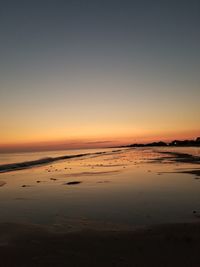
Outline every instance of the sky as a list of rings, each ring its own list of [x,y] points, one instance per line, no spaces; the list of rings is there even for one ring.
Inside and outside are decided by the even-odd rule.
[[[194,138],[200,135],[200,110],[199,106],[200,92],[200,2],[196,0],[180,1],[176,0],[170,1],[140,0],[136,1],[118,0],[93,0],[89,1],[39,0],[30,1],[0,0],[0,151],[13,148],[51,146],[55,148],[64,145],[68,147],[109,146],[113,144],[124,144],[132,142],[146,142],[154,140],[170,140],[176,138]]]

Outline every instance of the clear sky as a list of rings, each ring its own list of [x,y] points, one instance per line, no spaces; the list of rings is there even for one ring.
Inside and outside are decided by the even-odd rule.
[[[0,9],[0,148],[4,147],[21,146],[39,143],[68,144],[74,143],[78,147],[84,144],[97,145],[146,141],[161,139],[166,140],[176,138],[191,138],[200,135],[200,1],[196,0],[165,1],[143,0],[134,1],[118,0],[93,0],[89,1],[61,0],[31,0],[1,0]]]

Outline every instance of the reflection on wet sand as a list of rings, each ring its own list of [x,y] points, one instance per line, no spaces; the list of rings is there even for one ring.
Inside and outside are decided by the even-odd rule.
[[[191,149],[186,149],[186,151],[172,151],[166,148],[134,148],[134,149],[95,151],[91,153],[82,153],[80,157],[73,156],[64,159],[58,156],[59,160],[46,164],[33,167],[0,174],[1,178],[1,184],[0,206],[1,214],[0,221],[19,221],[25,217],[29,222],[46,223],[52,223],[58,214],[68,218],[84,216],[89,219],[96,220],[106,219],[108,222],[125,223],[136,225],[142,225],[160,223],[189,221],[194,219],[193,210],[197,210],[199,202],[199,192],[198,183],[195,184],[189,179],[190,175],[199,175],[199,169],[194,169],[199,167],[199,155]],[[179,167],[177,171],[177,163]],[[180,174],[184,174],[183,178]]]
[[[196,155],[193,155],[185,153],[167,151],[163,152],[158,152],[162,155],[166,155],[165,156],[161,156],[153,160],[152,162],[164,162],[180,163],[185,164],[183,163],[190,164],[195,164],[199,165],[200,163],[200,157]],[[172,173],[183,174],[190,174],[196,176],[195,179],[198,179],[198,175],[199,177],[200,175],[200,168],[196,167],[198,168],[192,167],[194,168],[178,168]],[[164,173],[163,171],[162,173]],[[168,173],[170,173],[169,171]]]
[[[84,176],[89,176],[93,175],[91,176],[95,175],[93,176],[99,175],[114,174],[119,172],[119,170],[111,170],[109,171],[96,171],[90,172],[92,171],[88,172],[82,172],[67,174],[71,177]]]
[[[88,156],[68,158],[27,168],[0,173],[0,256],[4,266],[95,266],[116,266],[141,266],[163,266],[163,261],[167,267],[188,266],[199,266],[200,216],[200,183],[195,178],[199,178],[199,156],[198,151],[190,148],[173,151],[168,148],[157,148],[127,149],[113,152],[110,150]],[[168,261],[171,257],[174,261]]]
[[[185,153],[166,151],[162,151],[158,152],[162,155],[166,155],[165,156],[161,156],[153,160],[156,161],[160,162],[165,161],[170,161],[180,163],[190,163],[199,164],[200,162],[200,157],[198,156]]]

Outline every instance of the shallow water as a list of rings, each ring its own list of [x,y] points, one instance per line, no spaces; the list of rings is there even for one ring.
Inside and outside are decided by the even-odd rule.
[[[0,153],[0,165],[7,164],[23,162],[36,160],[45,158],[50,157],[56,157],[68,155],[73,155],[82,154],[99,152],[104,151],[111,151],[114,149],[76,149],[72,150],[65,150],[55,151],[29,152],[9,153]]]
[[[193,214],[193,210],[197,211],[200,210],[200,180],[196,179],[196,176],[189,174],[175,173],[181,169],[199,168],[199,164],[170,162],[166,161],[162,162],[152,160],[162,156],[158,151],[173,151],[195,155],[200,155],[198,148],[137,148],[133,149],[124,149],[113,153],[113,149],[91,150],[81,150],[82,153],[95,153],[99,151],[106,151],[106,154],[96,155],[92,155],[81,158],[76,158],[55,162],[48,165],[42,165],[37,167],[0,174],[0,222],[12,222],[55,223],[71,218],[85,218],[89,220],[96,220],[117,223],[139,225],[156,224],[174,222],[186,222],[196,219],[196,214]],[[58,152],[28,153],[4,155],[4,160],[1,156],[1,164],[37,159],[49,156],[72,155],[80,153],[80,151],[56,151]],[[78,182],[73,184],[67,184],[70,182]]]

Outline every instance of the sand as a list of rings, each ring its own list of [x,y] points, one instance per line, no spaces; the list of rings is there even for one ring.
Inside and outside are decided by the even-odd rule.
[[[198,207],[198,201],[194,209],[188,211],[188,207],[181,202],[182,207],[188,212],[190,217],[197,221],[192,223],[170,224],[149,226],[136,228],[136,226],[122,225],[84,219],[69,219],[66,221],[59,220],[54,224],[48,225],[25,223],[20,222],[0,223],[0,267],[59,266],[70,266],[105,267],[109,266],[124,267],[128,266],[133,267],[179,267],[200,267],[200,225]],[[99,183],[103,183],[110,182],[107,187],[103,187],[102,193],[109,189],[109,185],[114,187],[121,178],[117,174],[123,175],[123,182],[119,184],[120,188],[120,192],[125,192],[122,186],[125,182],[129,181],[130,185],[133,179],[126,181],[126,173],[121,167],[121,162],[128,168],[128,162],[131,166],[129,168],[134,168],[134,179],[140,174],[138,167],[142,166],[141,162],[132,162],[129,157],[126,161],[122,154],[118,165],[117,158],[102,158],[106,161],[93,161],[89,159],[90,166],[86,161],[77,161],[70,165],[65,162],[61,162],[53,168],[41,169],[34,168],[32,181],[30,176],[27,180],[28,170],[12,173],[18,177],[12,176],[0,184],[4,191],[15,182],[15,188],[20,188],[17,196],[12,196],[15,200],[19,200],[12,210],[18,215],[16,209],[25,200],[31,202],[31,197],[36,196],[31,194],[31,190],[42,188],[42,196],[45,196],[45,182],[49,185],[48,192],[54,192],[58,189],[59,197],[65,188],[70,188],[65,194],[71,196],[81,193],[81,186],[91,188],[88,192],[100,186]],[[198,156],[193,156],[188,154],[173,152],[164,152],[160,151],[160,157],[153,159],[153,162],[162,163],[173,164],[167,173],[186,174],[192,175],[195,179],[199,177],[199,166],[200,160]],[[145,175],[149,174],[145,180],[145,185],[150,179],[149,186],[152,182],[151,175],[157,183],[161,180],[157,179],[156,173],[151,164],[152,156],[148,162],[148,169],[145,164]],[[34,166],[24,165],[16,165],[15,172],[18,168],[27,169]],[[2,171],[8,172],[14,167],[4,165]],[[48,206],[53,206],[48,194]],[[119,212],[119,205],[115,197],[115,204]],[[195,189],[198,185],[198,180],[191,181],[191,183],[195,182]],[[66,169],[66,173],[62,174],[61,167]],[[88,169],[95,166],[95,172]],[[71,206],[67,206],[68,201],[65,201],[65,208]],[[16,203],[11,202],[10,209]],[[185,176],[181,179],[184,183],[184,178],[191,179]],[[5,207],[2,211],[10,212]],[[142,180],[143,175],[139,177],[138,181]],[[60,157],[52,160],[60,161]],[[100,199],[105,199],[105,193]],[[110,167],[108,171],[102,169]],[[41,170],[45,173],[41,177]],[[26,180],[31,184],[25,184]],[[137,182],[131,185],[137,186]],[[132,212],[128,208],[126,212]],[[26,206],[31,205],[26,202]],[[177,165],[180,168],[173,167]],[[115,166],[121,169],[115,169]],[[114,174],[111,180],[111,174]],[[54,174],[53,178],[49,176]],[[73,189],[78,191],[69,191]],[[106,162],[113,163],[110,165]],[[71,167],[75,168],[71,171]]]
[[[103,267],[110,266],[127,266],[148,267],[146,266],[159,267],[196,267],[200,266],[200,258],[199,254],[200,246],[200,223],[166,225],[134,230],[118,229],[106,229],[98,227],[98,231],[94,228],[77,229],[76,231],[72,231],[62,228],[61,229],[44,226],[25,224],[1,223],[0,228],[0,252],[1,262],[0,266],[71,266]]]

